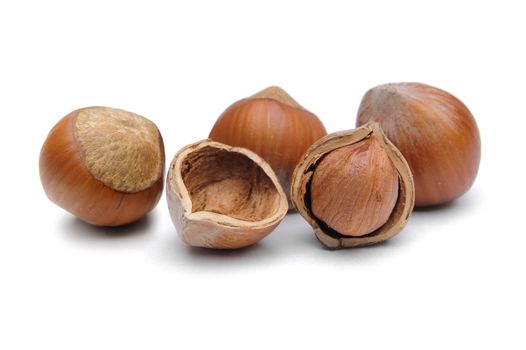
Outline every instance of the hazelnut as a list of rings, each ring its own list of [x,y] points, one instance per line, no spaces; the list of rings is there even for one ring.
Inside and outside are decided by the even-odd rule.
[[[390,143],[376,123],[369,123],[355,130],[343,131],[327,135],[312,145],[296,168],[293,175],[291,196],[295,208],[312,226],[318,239],[328,248],[338,248],[368,245],[383,241],[400,232],[406,224],[414,203],[414,186],[410,170],[405,160],[398,150]]]
[[[317,116],[304,108],[283,90],[278,87],[269,87],[252,96],[236,102],[226,109],[217,120],[210,133],[210,139],[234,146],[248,148],[262,157],[269,163],[277,175],[281,185],[286,192],[289,203],[290,184],[293,170],[304,153],[311,144],[327,133],[323,125]]]
[[[434,87],[417,83],[398,83],[378,86],[368,91],[363,98],[357,115],[357,125],[361,125],[373,120],[379,123],[387,136],[406,158],[412,171],[415,183],[415,205],[422,206],[436,205],[451,201],[461,196],[472,186],[478,172],[481,148],[479,132],[474,118],[466,106],[458,99],[449,93]]]
[[[159,200],[163,189],[164,155],[163,140],[155,124],[145,118],[133,113],[118,109],[103,107],[90,107],[73,111],[57,123],[50,132],[45,141],[41,150],[39,164],[41,182],[46,193],[51,201],[84,221],[95,225],[114,226],[130,223],[147,214]]]
[[[288,207],[286,197],[273,170],[262,158],[250,150],[231,146],[209,140],[205,140],[185,147],[176,154],[169,168],[167,179],[167,201],[172,220],[181,239],[190,246],[227,249],[240,248],[254,244],[273,231],[287,213]]]

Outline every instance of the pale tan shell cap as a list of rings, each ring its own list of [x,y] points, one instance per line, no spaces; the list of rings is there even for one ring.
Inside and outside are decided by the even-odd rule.
[[[119,109],[104,107],[91,107],[80,110],[75,120],[74,131],[84,164],[88,170],[95,178],[114,190],[131,193],[141,191],[148,188],[158,180],[162,175],[164,165],[159,131],[153,122],[137,114]]]

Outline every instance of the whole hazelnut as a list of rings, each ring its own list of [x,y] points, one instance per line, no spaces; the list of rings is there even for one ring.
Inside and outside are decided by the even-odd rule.
[[[46,193],[51,201],[84,221],[95,225],[114,226],[130,223],[140,218],[154,208],[161,196],[164,178],[164,149],[162,137],[154,123],[136,114],[122,110],[104,107],[90,107],[73,111],[58,122],[49,133],[41,150],[39,164],[41,182]]]
[[[445,203],[460,197],[472,186],[479,168],[481,146],[478,128],[474,118],[466,106],[458,99],[447,92],[434,87],[418,83],[396,83],[377,86],[368,91],[363,98],[357,115],[357,125],[361,125],[373,120],[379,123],[387,136],[402,153],[408,162],[413,174],[415,183],[415,206],[427,206]]]
[[[168,206],[172,220],[181,239],[190,246],[223,249],[241,248],[254,244],[272,232],[287,213],[288,207],[286,197],[273,170],[262,158],[250,150],[231,146],[208,140],[185,146],[176,154],[169,168],[166,187]]]
[[[409,167],[401,154],[384,135],[377,123],[369,123],[357,129],[329,134],[312,145],[294,171],[291,196],[296,209],[312,226],[318,239],[329,248],[338,248],[368,245],[383,241],[400,232],[406,224],[414,203],[414,185]]]
[[[322,123],[317,116],[304,108],[282,89],[278,87],[269,87],[252,96],[236,102],[226,109],[217,120],[210,133],[209,138],[213,140],[234,146],[248,148],[262,157],[271,165],[287,195],[289,202],[290,184],[293,170],[304,153],[310,145],[327,133]]]

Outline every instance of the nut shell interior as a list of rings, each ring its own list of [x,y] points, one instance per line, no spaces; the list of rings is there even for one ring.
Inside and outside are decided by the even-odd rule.
[[[190,154],[183,160],[181,174],[192,203],[192,212],[207,211],[225,215],[232,218],[249,221],[260,221],[272,215],[279,206],[279,192],[263,169],[243,154],[213,147],[205,147]]]
[[[406,224],[414,205],[414,185],[410,169],[402,155],[385,136],[377,123],[369,123],[357,129],[330,134],[312,145],[294,171],[292,181],[291,198],[296,209],[309,223],[313,228],[316,236],[320,242],[329,248],[340,248],[370,245],[386,240],[400,232]],[[313,214],[310,188],[316,167],[325,156],[334,150],[358,143],[372,137],[377,138],[398,173],[399,186],[397,199],[390,216],[383,225],[368,234],[360,236],[347,236],[336,231],[320,220]]]
[[[187,146],[177,153],[169,169],[167,184],[167,198],[172,219],[181,238],[189,245],[212,248],[241,248],[255,243],[271,232],[284,217],[288,209],[287,199],[274,172],[262,158],[247,149],[230,146],[209,140],[206,140]]]

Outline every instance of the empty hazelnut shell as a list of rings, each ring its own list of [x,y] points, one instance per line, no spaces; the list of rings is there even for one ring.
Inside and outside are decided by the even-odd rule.
[[[290,184],[293,170],[308,147],[327,133],[322,123],[315,114],[305,109],[281,88],[273,86],[265,89],[250,97],[239,100],[227,108],[216,121],[209,135],[210,139],[233,146],[248,148],[259,155],[268,162],[275,172],[288,198],[290,193]]]
[[[110,226],[124,225],[140,218],[154,208],[161,196],[164,180],[164,149],[162,137],[154,123],[144,117],[123,110],[105,107],[90,107],[73,111],[57,123],[48,135],[41,150],[39,162],[40,177],[44,189],[50,200],[82,220],[95,225]]]
[[[311,146],[296,168],[293,175],[291,196],[294,206],[313,228],[316,236],[324,245],[330,248],[354,247],[374,244],[385,240],[400,232],[406,224],[414,204],[414,186],[411,173],[407,163],[401,154],[385,136],[377,123],[369,123],[357,129],[330,134],[324,137]]]
[[[273,170],[260,156],[247,149],[227,145],[209,140],[205,140],[185,147],[176,154],[169,168],[167,182],[167,199],[171,218],[181,239],[190,246],[226,249],[241,248],[254,244],[273,231],[287,213],[288,206],[286,197]]]

